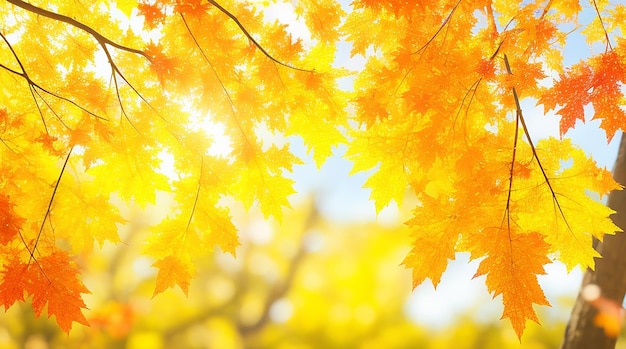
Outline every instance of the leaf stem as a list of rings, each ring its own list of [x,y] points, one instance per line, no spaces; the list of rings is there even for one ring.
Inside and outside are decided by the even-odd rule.
[[[66,157],[58,178],[57,180],[51,196],[42,222],[34,244],[32,248],[29,252],[30,253],[29,264],[31,259],[35,259],[34,254],[37,248],[38,243],[42,235],[44,227],[46,220],[49,216],[54,199],[56,194],[64,172],[68,163],[71,154],[74,147],[71,147]]]
[[[593,5],[600,23],[602,27],[607,43],[606,42],[606,47],[607,51],[609,50],[613,50],[608,33],[605,26],[600,12],[597,4],[596,0],[592,0]]]
[[[525,135],[531,148],[533,156],[537,163],[552,196],[554,202],[568,229],[568,230],[573,231],[572,230],[566,218],[563,210],[556,196],[556,193],[541,161],[537,153],[536,148],[533,142],[523,114],[516,88],[513,85],[512,91],[516,106],[516,133],[519,126],[518,123],[521,123]],[[507,55],[503,55],[506,68],[508,74],[512,75],[510,64]]]

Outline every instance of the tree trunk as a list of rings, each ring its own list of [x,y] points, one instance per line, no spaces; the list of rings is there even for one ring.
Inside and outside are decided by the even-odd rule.
[[[581,288],[590,283],[596,284],[601,288],[603,296],[617,301],[621,304],[626,292],[626,233],[620,233],[613,235],[606,235],[603,242],[595,241],[595,248],[603,257],[596,260],[595,271],[587,270],[584,275]],[[615,348],[616,339],[605,336],[603,330],[593,324],[593,319],[597,312],[589,303],[585,301],[579,292],[578,297],[572,312],[561,349],[611,349]],[[607,205],[616,212],[611,217],[617,226],[626,232],[626,190],[614,191],[609,194]],[[619,183],[626,186],[626,137],[623,133],[613,172],[613,177]]]

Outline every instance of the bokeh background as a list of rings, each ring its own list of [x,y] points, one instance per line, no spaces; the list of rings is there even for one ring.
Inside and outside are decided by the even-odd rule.
[[[119,226],[122,243],[106,244],[92,254],[79,256],[79,265],[86,270],[83,280],[92,293],[84,296],[89,310],[85,312],[92,327],[75,324],[69,336],[59,330],[54,319],[36,318],[28,303],[16,305],[0,315],[0,348],[44,349],[49,348],[220,348],[425,348],[493,349],[508,348],[558,348],[580,283],[582,272],[577,270],[568,273],[559,262],[546,267],[548,274],[539,278],[553,307],[536,307],[542,325],[529,322],[521,344],[506,320],[500,320],[502,308],[500,296],[493,299],[486,289],[483,277],[473,279],[478,263],[459,252],[436,290],[428,281],[413,290],[410,271],[400,265],[410,246],[410,233],[403,223],[410,218],[415,199],[408,193],[402,206],[393,205],[376,214],[367,189],[362,189],[367,173],[349,175],[351,163],[341,157],[342,149],[338,147],[336,155],[318,170],[311,160],[296,168],[293,175],[298,193],[291,198],[292,208],[287,210],[283,222],[264,219],[262,214],[254,209],[247,211],[239,204],[226,198],[223,203],[230,207],[240,233],[241,243],[236,257],[216,250],[197,260],[199,273],[186,295],[177,287],[153,297],[155,269],[151,267],[152,261],[141,254],[143,242],[150,233],[148,228],[168,214],[172,200],[165,193],[159,194],[156,205],[142,209],[134,205],[119,204],[128,223]],[[578,129],[588,142],[594,136],[599,140],[588,150],[593,157],[610,165],[614,159],[617,141],[608,146],[592,122]],[[299,139],[291,139],[294,150],[300,152]],[[626,348],[626,341],[621,337],[617,348]],[[547,125],[535,120],[534,125]]]

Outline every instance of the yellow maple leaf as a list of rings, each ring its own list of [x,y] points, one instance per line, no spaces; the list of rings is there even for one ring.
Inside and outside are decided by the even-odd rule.
[[[159,269],[156,279],[156,284],[153,297],[169,288],[178,285],[185,294],[187,295],[190,282],[192,278],[196,276],[195,265],[187,258],[181,258],[171,255],[155,262],[153,266]]]

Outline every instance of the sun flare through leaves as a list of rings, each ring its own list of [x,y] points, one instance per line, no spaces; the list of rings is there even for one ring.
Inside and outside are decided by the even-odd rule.
[[[616,34],[625,30],[623,8],[595,3],[594,20],[581,31],[593,51],[590,56],[566,67],[563,53],[583,7],[575,1],[355,1],[350,4],[331,0],[259,2],[181,0],[77,2],[7,0],[0,4],[0,303],[6,308],[19,301],[30,301],[37,317],[46,308],[66,333],[74,321],[87,326],[82,295],[89,292],[81,281],[80,256],[106,244],[133,241],[117,232],[127,221],[120,207],[163,205],[170,209],[161,222],[148,227],[149,237],[138,246],[156,270],[153,297],[177,286],[186,295],[197,272],[195,261],[215,250],[236,255],[240,241],[229,203],[236,202],[247,209],[257,207],[267,219],[282,220],[295,192],[292,173],[303,161],[291,142],[296,136],[319,168],[341,145],[355,172],[370,171],[365,183],[377,213],[393,202],[401,205],[409,195],[417,202],[406,225],[413,242],[403,264],[412,270],[414,287],[429,278],[436,287],[454,254],[463,250],[481,261],[476,276],[483,276],[490,292],[503,298],[504,314],[520,338],[528,320],[538,321],[533,306],[548,304],[536,280],[546,265],[558,259],[568,267],[593,268],[597,255],[591,240],[619,230],[608,217],[613,211],[591,198],[620,189],[609,173],[567,138],[568,131],[581,122],[597,118],[609,141],[625,126],[624,95],[626,42]],[[560,116],[559,138],[536,139],[526,122],[525,101],[533,101]],[[271,6],[279,3],[297,23],[268,19]],[[341,68],[344,55],[363,66]],[[306,26],[306,36],[293,28]]]

